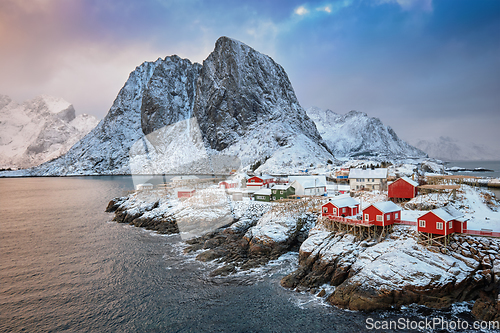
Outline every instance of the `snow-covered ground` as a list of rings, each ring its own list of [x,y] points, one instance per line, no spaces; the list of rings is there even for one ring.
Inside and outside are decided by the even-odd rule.
[[[462,200],[464,206],[466,207],[461,210],[466,214],[466,217],[470,219],[467,224],[467,229],[473,230],[490,229],[494,231],[500,231],[500,212],[493,211],[486,205],[481,197],[480,193],[470,186],[462,186],[463,193],[458,195]]]

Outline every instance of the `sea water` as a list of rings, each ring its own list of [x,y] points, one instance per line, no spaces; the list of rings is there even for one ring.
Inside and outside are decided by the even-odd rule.
[[[449,320],[458,319],[472,321],[470,314],[471,303],[466,303],[441,311],[412,306],[404,309],[369,313],[342,310],[329,305],[322,299],[307,293],[300,293],[282,288],[279,284],[280,279],[297,268],[297,253],[290,253],[262,268],[228,277],[211,278],[208,273],[217,265],[201,263],[181,252],[185,245],[178,235],[163,236],[143,229],[112,222],[113,214],[105,213],[104,209],[111,198],[122,195],[134,187],[131,177],[68,177],[64,178],[34,178],[0,179],[0,332],[368,332],[366,320],[396,320],[400,318],[418,320],[439,316]]]

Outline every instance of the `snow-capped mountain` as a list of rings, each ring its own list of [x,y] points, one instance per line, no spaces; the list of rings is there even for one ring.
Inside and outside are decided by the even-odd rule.
[[[500,159],[500,149],[497,147],[487,147],[484,145],[477,144],[470,142],[464,142],[448,137],[442,137],[442,136],[437,139],[424,140],[420,140],[415,143],[415,146],[424,151],[431,157],[443,160],[452,161],[479,160],[496,160]]]
[[[316,107],[312,107],[307,110],[307,114],[315,123],[318,130],[330,149],[336,157],[378,157],[390,160],[401,158],[418,158],[427,157],[424,152],[412,146],[400,139],[392,128],[384,125],[378,118],[370,117],[365,113],[356,111],[351,111],[343,115],[338,114],[330,110],[323,110]]]
[[[244,166],[260,164],[258,171],[267,172],[279,172],[301,168],[307,165],[321,163],[333,158],[312,121],[298,102],[291,84],[283,68],[270,58],[235,40],[222,36],[216,43],[214,50],[201,65],[174,55],[154,62],[144,62],[132,72],[103,121],[65,155],[30,171],[36,175],[169,173],[211,173],[221,171],[228,162],[232,169],[237,160]]]
[[[78,141],[97,125],[98,121],[95,117],[84,114],[75,116],[75,110],[71,104],[60,98],[42,95],[21,104],[16,103],[8,96],[0,94],[0,168],[29,168],[58,157],[65,153]]]

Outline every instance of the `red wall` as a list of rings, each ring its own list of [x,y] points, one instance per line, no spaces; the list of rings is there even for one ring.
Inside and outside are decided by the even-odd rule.
[[[359,204],[358,206],[357,204],[355,208],[345,207],[337,207],[330,202],[328,202],[322,206],[322,216],[327,216],[331,215],[336,216],[343,216],[341,215],[348,216],[352,216],[358,214],[359,210]],[[333,208],[337,208],[337,210],[336,214],[333,213]],[[327,212],[325,213],[323,208],[327,208]],[[343,208],[345,208],[345,212],[343,212]]]
[[[388,197],[391,198],[410,198],[410,199],[415,197],[417,193],[417,188],[400,178],[388,186]]]
[[[417,223],[418,231],[423,232],[441,235],[445,235],[445,230],[447,235],[456,232],[461,232],[460,228],[461,222],[456,221],[452,219],[452,226],[451,230],[447,220],[446,222],[432,212],[429,212],[418,218]],[[436,228],[436,222],[440,222],[443,223],[443,228],[444,229],[440,230]],[[420,225],[420,220],[426,220],[426,226],[422,228]],[[464,231],[466,228],[466,223],[464,226]]]
[[[228,189],[231,188],[236,188],[237,183],[230,183],[223,181],[219,183],[219,187],[222,188]]]
[[[401,211],[393,212],[384,214],[374,206],[370,204],[370,206],[364,209],[363,212],[363,221],[367,221],[365,219],[365,214],[369,214],[369,218],[368,221],[370,221],[372,225],[373,224],[378,226],[382,226],[385,225],[385,226],[394,224],[395,221],[399,221],[401,218]],[[377,215],[383,215],[383,221],[377,221],[376,218]],[[396,218],[396,213],[398,214],[398,218]]]
[[[194,195],[195,191],[178,191],[178,198],[188,198]]]

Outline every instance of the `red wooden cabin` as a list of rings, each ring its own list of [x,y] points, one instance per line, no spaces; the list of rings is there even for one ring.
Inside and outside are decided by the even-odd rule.
[[[401,217],[401,208],[394,203],[390,201],[385,201],[372,204],[363,210],[363,219],[365,223],[367,222],[379,226],[388,226],[400,221]]]
[[[431,234],[444,235],[448,235],[454,233],[463,233],[467,228],[467,221],[463,217],[463,215],[451,206],[440,208],[431,211],[418,218],[418,231]]]
[[[193,196],[195,192],[195,189],[178,189],[177,192],[177,197],[180,198],[189,198]]]
[[[228,189],[233,188],[237,188],[238,182],[234,181],[222,181],[218,183],[219,188]]]
[[[402,177],[388,185],[388,198],[395,198],[410,199],[416,197],[417,193],[418,183],[407,177]]]
[[[265,176],[256,176],[250,177],[247,181],[247,188],[254,189],[269,188],[271,187],[269,186],[275,182],[275,178],[271,176],[267,175],[263,175]]]
[[[322,217],[340,216],[344,217],[357,215],[359,212],[359,203],[356,199],[349,197],[344,197],[342,198],[332,199],[328,202],[322,206]]]

